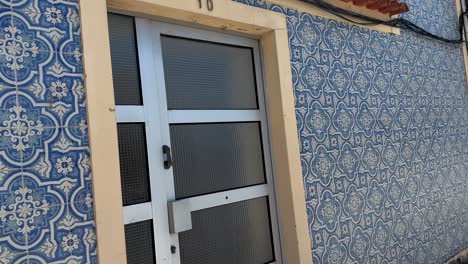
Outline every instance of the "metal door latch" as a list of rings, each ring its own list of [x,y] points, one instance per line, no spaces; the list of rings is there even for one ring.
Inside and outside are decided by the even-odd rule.
[[[162,149],[164,161],[164,167],[165,169],[169,169],[171,168],[173,164],[172,160],[171,151],[170,147],[166,145],[163,145]]]
[[[190,199],[177,200],[179,201],[168,202],[169,224],[169,229],[171,234],[174,234],[186,231],[192,229],[192,223],[191,212]]]

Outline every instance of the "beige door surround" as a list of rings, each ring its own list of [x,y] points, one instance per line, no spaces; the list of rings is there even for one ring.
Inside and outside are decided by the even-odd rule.
[[[285,15],[233,2],[229,0],[213,0],[213,11],[208,10],[205,4],[206,0],[202,0],[202,9],[199,5],[199,0],[108,0],[80,0],[81,12],[84,61],[85,67],[89,130],[93,177],[94,198],[99,262],[105,264],[126,263],[123,217],[117,135],[109,42],[108,38],[107,15],[108,10],[132,15],[177,23],[258,38],[263,52],[264,74],[267,101],[268,105],[272,152],[276,185],[283,258],[285,263],[306,264],[312,263],[311,242],[308,226],[296,123],[288,38]]]

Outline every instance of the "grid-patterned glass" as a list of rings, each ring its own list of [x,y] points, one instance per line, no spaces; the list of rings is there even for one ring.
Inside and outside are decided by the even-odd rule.
[[[144,123],[117,123],[121,177],[121,181],[124,206],[141,203],[148,202],[150,201],[150,190],[149,173],[147,153],[145,127]]]
[[[268,200],[266,197],[262,197],[208,209],[192,212],[192,229],[179,234],[179,239],[181,259],[181,264],[253,264],[268,263],[275,260],[273,246],[269,215]]]
[[[126,246],[127,264],[155,264],[156,262],[154,247],[153,224],[152,220],[144,221],[125,225],[125,234]]]
[[[142,100],[141,89],[136,36],[135,31],[135,22],[133,17],[108,13],[108,17],[110,44],[115,100],[116,105],[142,105]]]
[[[265,174],[260,127],[258,122],[250,122],[246,123],[219,123],[170,125],[171,144],[173,149],[175,189],[177,199],[243,187],[265,183]]]
[[[248,48],[215,43],[167,36],[162,36],[161,39],[168,105],[168,109],[258,109],[257,100],[255,74],[252,49]]]

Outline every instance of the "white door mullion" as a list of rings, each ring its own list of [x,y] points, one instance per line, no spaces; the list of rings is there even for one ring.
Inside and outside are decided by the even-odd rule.
[[[148,203],[143,203],[134,205],[126,206],[124,208],[124,224],[129,224],[143,221],[152,219],[153,218],[152,211],[152,206],[150,202],[146,202]]]
[[[158,215],[160,218],[159,224],[164,226],[163,229],[165,233],[156,243],[160,243],[163,248],[164,246],[165,253],[171,253],[170,255],[164,258],[157,257],[157,263],[163,263],[180,264],[180,251],[178,234],[170,234],[169,230],[168,207],[168,201],[175,199],[174,181],[173,168],[166,169],[161,165],[160,167],[160,178],[157,186],[154,186],[154,192],[161,193],[161,200],[158,201]],[[152,44],[154,57],[155,68],[152,68],[157,79],[155,84],[151,88],[157,92],[157,99],[153,102],[152,115],[159,115],[159,130],[161,142],[158,146],[166,145],[171,148],[168,114],[167,98],[166,91],[162,52],[161,41],[161,32],[157,22],[151,22],[151,36],[153,40]],[[172,254],[170,250],[172,246],[176,246],[176,253]],[[163,153],[161,149],[159,153]],[[163,160],[161,159],[161,164]]]
[[[190,211],[196,211],[229,204],[247,200],[268,196],[270,191],[267,184],[263,184],[232,190],[226,191],[210,194],[203,195],[177,200],[179,202],[188,203]]]
[[[141,123],[145,122],[144,106],[116,106],[116,119],[117,123]]]
[[[206,123],[229,122],[249,122],[262,121],[262,113],[258,110],[169,110],[169,123],[173,124],[184,123]]]
[[[142,89],[145,115],[150,177],[153,220],[153,227],[156,239],[155,248],[157,263],[166,264],[179,264],[173,258],[177,258],[178,254],[172,254],[170,250],[172,243],[178,246],[177,242],[169,233],[167,213],[167,190],[173,189],[173,183],[172,170],[165,170],[163,166],[163,160],[162,145],[170,145],[169,137],[166,100],[164,84],[164,74],[162,64],[162,59],[159,35],[153,22],[145,19],[136,19],[136,26],[137,32],[140,63]]]
[[[268,197],[270,194],[270,188],[268,184],[263,184],[261,185],[251,186],[238,189],[219,192],[211,194],[201,195],[170,202],[169,205],[169,211],[170,231],[173,233],[183,232],[192,229],[191,212],[197,211],[244,201],[262,197]]]

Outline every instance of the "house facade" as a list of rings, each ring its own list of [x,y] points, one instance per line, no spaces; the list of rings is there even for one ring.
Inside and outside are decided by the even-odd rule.
[[[258,0],[0,0],[0,263],[418,263],[443,263],[468,247],[468,98],[465,44],[451,44],[385,25],[361,25],[344,20],[303,1],[287,0],[262,1]],[[433,34],[448,39],[459,39],[458,17],[462,10],[458,0],[406,0],[410,11],[399,15]],[[354,12],[370,12],[354,7]]]

